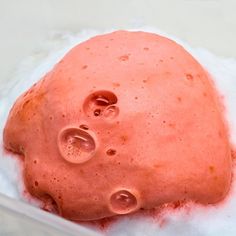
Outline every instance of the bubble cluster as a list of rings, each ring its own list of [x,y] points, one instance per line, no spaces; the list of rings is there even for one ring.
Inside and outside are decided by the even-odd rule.
[[[114,104],[117,104],[118,100],[116,95],[112,92],[103,90],[104,91],[98,91],[91,94],[86,98],[83,106],[85,114],[89,117],[104,117],[107,119],[111,119],[116,118],[119,113],[119,108]]]

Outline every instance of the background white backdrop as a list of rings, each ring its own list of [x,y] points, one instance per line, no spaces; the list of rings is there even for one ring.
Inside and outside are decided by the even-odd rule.
[[[0,77],[1,81],[9,78],[14,67],[22,58],[30,54],[45,38],[48,32],[54,30],[76,32],[86,28],[100,29],[123,28],[148,25],[155,27],[167,33],[172,34],[183,40],[187,41],[191,46],[200,46],[208,49],[217,55],[231,57],[236,57],[236,0],[19,0],[0,0],[0,62],[1,66],[0,73]]]

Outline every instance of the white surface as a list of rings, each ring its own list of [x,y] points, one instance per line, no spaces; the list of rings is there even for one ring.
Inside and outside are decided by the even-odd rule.
[[[107,232],[108,235],[116,236],[137,235],[135,236],[148,235],[166,236],[181,235],[214,236],[219,235],[232,236],[236,235],[236,203],[235,180],[234,182],[231,195],[224,204],[216,207],[212,206],[205,208],[198,206],[191,206],[191,204],[180,210],[164,212],[159,220],[168,222],[161,228],[158,222],[150,218],[145,218],[125,217],[121,220],[110,227]],[[56,34],[49,40],[44,42],[44,47],[38,48],[39,54],[33,54],[21,63],[12,80],[8,83],[2,84],[0,87],[6,87],[0,91],[1,104],[0,123],[0,133],[9,110],[16,97],[42,76],[46,71],[50,70],[55,62],[59,60],[68,49],[82,40],[90,36],[99,33],[96,31],[85,31],[77,35],[69,34]],[[218,89],[225,98],[225,103],[227,110],[226,116],[229,121],[232,141],[236,144],[236,112],[235,108],[236,100],[236,60],[220,58],[203,49],[197,48],[194,49],[185,44],[184,46],[192,53],[213,76]],[[17,170],[14,159],[8,158],[5,155],[0,157],[0,191],[13,197],[21,199],[18,185]],[[158,31],[146,27],[145,31]]]
[[[42,44],[48,32],[56,30],[63,31],[77,32],[82,29],[93,28],[100,29],[123,28],[148,25],[156,27],[170,34],[175,35],[193,46],[201,46],[207,48],[218,55],[230,57],[236,57],[236,0],[98,0],[19,0],[0,0],[0,27],[1,31],[0,44],[0,62],[1,66],[0,75],[0,80],[7,80],[11,79],[14,68],[22,58],[31,54],[33,50],[40,54],[37,50],[39,44]]]

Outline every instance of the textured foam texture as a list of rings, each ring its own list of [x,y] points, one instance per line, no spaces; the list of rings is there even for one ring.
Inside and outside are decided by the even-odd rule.
[[[223,199],[229,191],[232,168],[231,148],[223,115],[223,111],[210,76],[194,58],[178,44],[166,38],[151,33],[119,31],[113,33],[95,37],[75,47],[46,75],[19,98],[10,113],[4,131],[4,143],[6,148],[22,156],[25,184],[28,191],[34,196],[44,201],[46,205],[55,205],[55,210],[66,218],[74,220],[92,220],[115,215],[126,214],[143,209],[151,209],[166,203],[189,200],[203,204],[215,203]]]

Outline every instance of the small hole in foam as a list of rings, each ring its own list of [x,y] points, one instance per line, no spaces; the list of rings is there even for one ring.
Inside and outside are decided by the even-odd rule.
[[[89,128],[87,125],[83,124],[79,126],[81,127],[79,128],[86,130],[90,129]]]
[[[101,110],[99,109],[95,109],[94,114],[94,116],[100,116],[101,112]]]
[[[106,152],[106,153],[108,156],[112,156],[116,154],[116,150],[114,149],[108,149]]]

